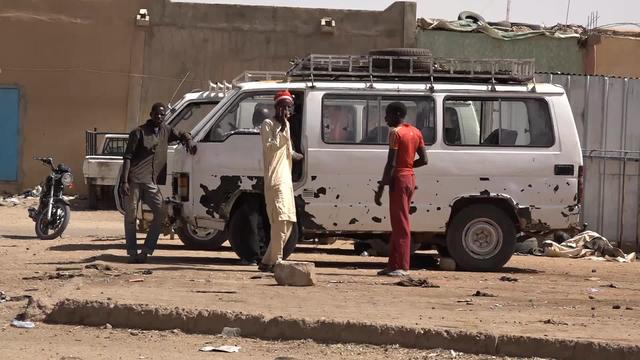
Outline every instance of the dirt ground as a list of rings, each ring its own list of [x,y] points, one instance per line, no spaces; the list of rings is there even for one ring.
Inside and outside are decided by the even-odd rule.
[[[190,308],[224,309],[273,316],[289,316],[297,318],[351,320],[385,324],[491,332],[497,334],[512,334],[601,341],[636,345],[640,343],[640,287],[637,281],[639,265],[523,256],[514,256],[503,271],[494,273],[445,272],[435,269],[432,254],[420,254],[412,277],[429,279],[440,288],[408,288],[394,285],[394,279],[376,277],[375,272],[384,266],[385,258],[355,256],[350,242],[339,242],[330,246],[301,245],[291,259],[312,261],[316,264],[319,283],[315,287],[293,288],[276,286],[273,277],[261,275],[254,266],[242,266],[228,247],[216,252],[188,251],[176,240],[161,238],[158,249],[147,265],[126,264],[121,214],[108,211],[73,211],[69,228],[62,239],[42,241],[35,238],[32,221],[28,218],[24,207],[0,207],[0,289],[11,296],[28,294],[53,301],[64,298],[108,300],[124,303],[143,303]],[[105,336],[123,343],[113,353],[128,359],[140,344],[139,338],[117,330],[79,329],[39,324],[38,330],[6,329],[0,333],[1,338],[9,338],[13,352],[29,346],[40,352],[40,347],[57,346],[41,342],[29,345],[32,333],[47,338],[58,332],[69,332],[76,348],[85,352],[80,358],[93,358],[88,352],[109,345]],[[345,358],[346,345],[327,346],[304,342],[269,343],[255,340],[239,339],[247,347],[274,357],[282,347],[297,349],[296,356],[311,357]],[[149,332],[143,344],[150,344],[161,353],[196,351],[199,346],[216,338],[189,335],[183,340],[171,334]],[[388,348],[353,346],[367,358],[394,358]],[[84,265],[99,261],[111,266],[111,270],[84,269]],[[431,358],[428,352],[411,352],[402,358]],[[10,319],[5,303],[0,305],[5,325]],[[496,297],[471,296],[479,290]],[[505,275],[518,281],[500,281]],[[247,355],[230,354],[236,358]]]
[[[220,336],[186,335],[178,331],[147,331],[46,325],[38,323],[36,328],[27,330],[4,326],[0,327],[0,359],[42,359],[65,360],[100,359],[242,359],[279,359],[283,360],[324,359],[334,360],[345,359],[416,360],[420,359],[465,360],[476,360],[493,359],[508,360],[512,358],[462,354],[448,350],[418,350],[389,346],[383,347],[349,344],[317,344],[311,341],[292,341],[270,342],[244,338],[227,338]],[[240,347],[239,353],[207,353],[198,351],[202,346],[236,345]],[[8,305],[0,309],[0,320],[6,325],[10,318],[9,310],[19,311],[19,305]]]

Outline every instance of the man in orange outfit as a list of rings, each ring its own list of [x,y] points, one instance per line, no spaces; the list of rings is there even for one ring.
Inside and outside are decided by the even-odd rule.
[[[407,276],[410,264],[411,231],[410,227],[409,210],[413,194],[416,187],[414,169],[428,164],[425,146],[421,131],[404,121],[407,111],[406,106],[400,102],[392,102],[386,108],[385,121],[390,128],[389,137],[389,149],[387,161],[384,170],[383,177],[375,194],[374,200],[378,207],[382,205],[381,200],[385,185],[389,185],[389,206],[392,231],[389,246],[389,258],[387,267],[377,273],[378,275],[393,276]],[[417,153],[419,159],[415,159]]]

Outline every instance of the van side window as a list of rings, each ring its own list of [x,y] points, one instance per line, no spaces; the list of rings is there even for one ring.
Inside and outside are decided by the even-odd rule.
[[[445,98],[443,116],[443,138],[446,144],[451,145],[501,146],[512,147],[551,147],[554,143],[554,133],[548,103],[542,99],[524,99],[502,98],[498,99],[453,97]]]
[[[274,114],[273,95],[264,94],[266,95],[255,95],[246,97],[232,105],[213,127],[209,131],[202,142],[221,142],[234,133],[251,134],[259,134],[259,130],[262,123],[266,118],[272,118]]]
[[[344,95],[337,95],[329,94],[323,97],[322,108],[322,135],[324,143],[333,144],[374,144],[379,145],[388,144],[388,137],[389,129],[384,120],[385,111],[388,104],[397,101],[404,103],[407,108],[407,114],[405,121],[415,126],[422,131],[426,145],[434,144],[435,138],[435,110],[434,101],[431,97],[407,96]]]
[[[218,101],[209,101],[205,102],[194,102],[186,105],[168,124],[171,127],[179,131],[188,132],[190,131],[214,108]]]

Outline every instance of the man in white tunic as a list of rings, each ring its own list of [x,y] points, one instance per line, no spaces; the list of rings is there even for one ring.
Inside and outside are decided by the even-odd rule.
[[[294,104],[291,94],[285,90],[277,93],[274,98],[275,115],[273,119],[266,119],[262,124],[260,130],[263,146],[264,174],[264,192],[267,212],[271,227],[270,240],[267,250],[259,266],[259,271],[272,272],[275,264],[282,259],[284,245],[289,237],[296,222],[296,215],[292,176],[292,160],[302,160],[302,155],[293,151],[290,133],[289,120]]]

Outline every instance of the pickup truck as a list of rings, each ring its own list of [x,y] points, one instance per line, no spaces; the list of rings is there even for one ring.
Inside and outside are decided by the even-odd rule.
[[[89,208],[97,209],[98,200],[110,200],[114,195],[117,209],[122,212],[116,189],[123,161],[122,157],[126,148],[129,133],[113,133],[99,132],[95,129],[86,131],[86,154],[83,166],[83,175],[88,188]],[[208,114],[212,111],[225,95],[225,88],[214,87],[207,91],[193,91],[186,94],[174,105],[169,105],[169,109],[164,123],[181,131],[190,131]],[[177,231],[180,238],[186,245],[196,248],[206,248],[210,238],[214,235],[211,231],[199,232],[195,229],[188,229],[192,231]],[[150,212],[145,205],[139,215],[139,226],[141,230],[145,228]],[[170,183],[160,188],[163,193],[171,194]],[[169,226],[165,229],[165,233],[170,233],[173,229]],[[168,167],[168,178],[171,179],[171,171]],[[174,146],[170,146],[169,158],[172,152]]]

